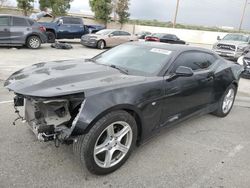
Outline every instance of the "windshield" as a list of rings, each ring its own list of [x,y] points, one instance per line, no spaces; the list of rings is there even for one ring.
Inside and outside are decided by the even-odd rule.
[[[225,40],[231,40],[235,41],[248,42],[249,41],[249,37],[245,35],[233,34],[229,34],[227,35],[222,39]]]
[[[130,44],[124,44],[107,51],[93,58],[93,60],[97,63],[107,65],[113,65],[124,69],[127,70],[128,74],[140,75],[144,76],[157,75],[160,71],[169,61],[172,56],[172,51],[166,50],[167,49],[156,48],[148,46],[142,46]]]
[[[98,35],[106,35],[110,34],[113,30],[102,30],[95,33]]]

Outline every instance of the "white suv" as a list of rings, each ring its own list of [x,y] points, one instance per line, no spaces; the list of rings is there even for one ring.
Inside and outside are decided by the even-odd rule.
[[[239,34],[228,34],[223,38],[221,40],[219,36],[218,38],[218,42],[213,45],[213,51],[217,53],[219,55],[230,59],[237,60],[243,53],[246,47],[247,48],[249,46],[250,42],[250,37],[249,35]]]

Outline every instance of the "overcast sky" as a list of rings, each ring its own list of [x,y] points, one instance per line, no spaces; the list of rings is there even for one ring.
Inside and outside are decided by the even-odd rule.
[[[177,18],[177,22],[180,23],[209,26],[229,26],[237,28],[239,27],[242,11],[244,4],[245,0],[180,0],[180,4],[179,13]],[[130,8],[131,18],[148,19],[155,19],[163,21],[172,21],[174,16],[175,8],[176,4],[176,0],[130,0]],[[71,11],[76,12],[90,12],[88,0],[74,0],[71,5]],[[250,29],[250,4],[248,4],[243,25],[243,29]]]

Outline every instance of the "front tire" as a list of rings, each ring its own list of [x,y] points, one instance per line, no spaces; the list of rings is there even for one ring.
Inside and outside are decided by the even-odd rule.
[[[217,109],[213,114],[219,117],[226,117],[230,112],[233,106],[235,99],[235,95],[236,97],[237,90],[236,86],[232,84],[228,88],[225,92],[221,99],[220,98],[219,104]]]
[[[97,46],[98,49],[104,49],[105,47],[105,42],[103,40],[99,40],[101,41],[98,41]]]
[[[27,39],[27,43],[26,44],[28,48],[33,49],[39,49],[41,46],[41,39],[37,36],[31,36]]]
[[[54,43],[56,38],[56,37],[55,33],[51,31],[48,31],[46,32],[47,38],[48,43]]]
[[[114,111],[104,116],[96,122],[87,134],[81,136],[72,144],[76,154],[91,173],[101,175],[107,174],[112,172],[116,170],[122,166],[126,161],[129,157],[135,145],[137,137],[137,126],[134,118],[128,113],[124,111]]]

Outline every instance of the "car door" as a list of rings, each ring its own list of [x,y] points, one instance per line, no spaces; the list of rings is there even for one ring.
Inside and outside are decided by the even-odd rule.
[[[120,44],[121,44],[121,40],[120,31],[113,31],[112,34],[111,32],[109,36],[106,40],[107,46],[110,47],[116,46]]]
[[[8,16],[0,16],[0,44],[7,44],[11,43],[10,38],[10,17]]]
[[[26,40],[26,36],[31,32],[32,32],[32,28],[29,23],[25,18],[19,17],[14,17],[14,15],[11,19],[11,25],[10,29],[11,43],[14,44],[25,44]]]
[[[71,28],[71,34],[73,38],[81,38],[82,35],[84,35],[84,30],[85,30],[83,22],[81,18],[70,18]]]
[[[161,42],[169,43],[172,44],[176,44],[177,42],[176,43],[177,38],[173,35],[167,34],[169,35],[164,35],[161,40],[163,40]]]
[[[124,43],[129,42],[133,40],[131,34],[125,31],[120,31],[120,39],[121,43]]]
[[[69,39],[73,38],[72,30],[71,25],[71,21],[69,17],[63,17],[62,19],[61,17],[62,23],[58,25],[58,31],[57,38],[60,39],[65,39],[63,38]]]
[[[180,54],[173,63],[172,66],[167,74],[167,77],[175,74],[178,67],[183,66],[193,69],[193,76],[187,77],[177,77],[174,79],[167,80],[165,83],[165,96],[163,109],[162,124],[167,124],[172,122],[183,118],[191,114],[208,106],[213,101],[214,79],[214,73],[211,67],[215,63],[207,59],[209,54],[201,52],[195,51],[191,51]],[[216,59],[214,56],[214,61]]]

